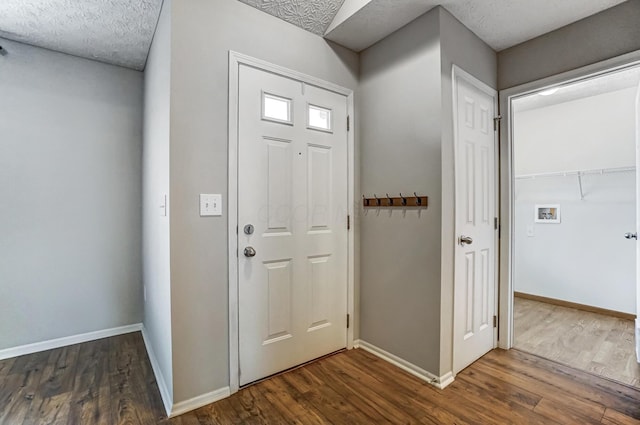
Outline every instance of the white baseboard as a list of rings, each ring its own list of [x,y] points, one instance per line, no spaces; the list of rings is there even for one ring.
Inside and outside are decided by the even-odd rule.
[[[640,364],[640,318],[637,318],[636,321],[636,359]]]
[[[143,338],[156,380],[167,416],[171,418],[188,412],[230,396],[230,388],[226,387],[180,402],[174,404],[172,393],[167,385],[152,347],[148,339],[146,328],[143,325],[142,330]]]
[[[146,329],[143,324],[142,329],[142,334],[147,353],[153,370],[167,416],[171,415],[173,404],[173,400],[172,393],[170,392],[160,368],[156,357],[152,347],[149,342]]]
[[[402,369],[415,376],[440,389],[443,389],[454,381],[454,377],[452,372],[449,372],[439,377],[399,357],[363,340],[357,340],[353,342],[355,348],[361,348],[382,359]]]
[[[174,404],[171,413],[167,416],[174,417],[183,414],[201,407],[215,402],[230,396],[230,387],[225,387],[214,391]]]
[[[67,346],[91,341],[104,338],[125,334],[142,330],[142,323],[135,324],[86,333],[39,342],[0,350],[0,360],[34,353]]]

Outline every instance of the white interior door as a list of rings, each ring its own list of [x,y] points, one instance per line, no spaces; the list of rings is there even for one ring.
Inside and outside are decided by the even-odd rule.
[[[636,96],[636,235],[640,228],[640,84]],[[636,352],[638,364],[640,361],[640,280],[640,248],[638,238],[636,236],[636,271],[637,275],[636,280],[636,293],[637,301],[635,327]]]
[[[240,386],[346,347],[347,342],[347,216],[348,212],[347,153],[347,97],[245,65],[241,65],[239,75],[238,220],[238,244],[239,348]]]
[[[496,280],[495,276],[496,262],[496,232],[494,223],[496,203],[496,139],[493,120],[495,116],[496,95],[494,91],[467,74],[456,69],[454,73],[455,115],[456,207],[456,234],[454,304],[454,373],[458,372],[495,347],[494,324]]]

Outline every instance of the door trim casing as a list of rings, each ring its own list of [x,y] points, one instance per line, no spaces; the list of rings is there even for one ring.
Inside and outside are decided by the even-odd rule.
[[[505,89],[499,92],[500,106],[500,112],[503,118],[500,128],[500,223],[502,232],[500,242],[498,325],[500,329],[498,343],[498,347],[504,349],[512,349],[514,342],[513,315],[513,270],[514,248],[513,237],[514,233],[513,154],[513,117],[512,102],[517,98],[535,93],[549,88],[561,86],[579,81],[597,77],[609,73],[640,65],[640,50],[554,75]]]
[[[457,172],[459,167],[457,151],[458,141],[458,132],[457,127],[458,119],[457,78],[462,78],[479,90],[485,93],[493,98],[494,115],[498,115],[498,92],[494,89],[458,66],[454,64],[452,67],[452,81],[453,129],[454,163],[454,199],[457,200],[458,183],[457,178]],[[494,210],[495,214],[499,219],[499,143],[498,132],[494,130]],[[454,252],[454,274],[453,289],[454,291],[452,341],[451,359],[452,371],[454,375],[460,371],[456,369],[456,326],[457,322],[456,313],[455,293],[456,287],[456,275],[455,266],[456,255]],[[499,240],[497,232],[494,235],[494,277],[493,281],[494,289],[494,315],[498,310],[498,299],[499,287],[498,283],[499,247]],[[459,234],[457,218],[457,202],[454,201],[454,238]],[[493,346],[496,347],[498,342],[498,331],[494,327],[493,334]]]
[[[353,122],[354,112],[354,94],[353,90],[283,67],[230,50],[229,55],[228,158],[228,197],[227,201],[228,223],[229,333],[229,370],[230,394],[239,391],[239,307],[238,284],[238,204],[238,172],[239,74],[240,65],[244,65],[289,78],[345,96],[347,101],[347,112],[351,119],[350,129],[347,133],[347,166],[348,170],[347,187],[347,203],[352,225],[348,232],[347,265],[347,311],[352,321],[347,331],[346,349],[353,349],[355,308],[355,234],[357,226],[353,226],[354,219],[355,163],[355,134]]]

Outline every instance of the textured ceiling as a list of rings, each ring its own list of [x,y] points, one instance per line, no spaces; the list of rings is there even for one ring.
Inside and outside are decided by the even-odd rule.
[[[624,2],[624,0],[481,0],[444,0],[439,2],[472,31],[498,52],[502,50],[572,23]]]
[[[434,7],[441,5],[495,50],[499,51],[574,22],[621,3],[626,0],[464,0],[345,0],[344,8],[354,10],[349,16],[341,12],[329,29],[326,38],[353,50],[360,51],[370,46]],[[317,0],[305,0],[312,3]]]
[[[345,0],[240,0],[240,1],[286,21],[311,32],[322,36],[333,20],[336,14]]]
[[[442,5],[495,50],[501,50],[561,27],[623,2],[624,0],[484,0],[238,0],[258,9],[357,51],[368,47],[435,6]],[[163,0],[0,0],[0,37],[96,60],[140,70],[144,67]]]
[[[0,37],[78,56],[139,70],[144,68],[162,4],[162,0],[0,0]]]

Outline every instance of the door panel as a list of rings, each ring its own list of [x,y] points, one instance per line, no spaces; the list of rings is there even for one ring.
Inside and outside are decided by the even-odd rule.
[[[495,95],[490,95],[474,85],[470,80],[457,76],[455,80],[457,106],[455,127],[456,183],[456,228],[458,240],[455,256],[454,312],[454,372],[458,372],[476,360],[494,347],[493,317],[495,313],[495,266],[496,238],[494,226],[495,208],[495,168],[496,146],[492,122],[494,114]],[[469,237],[465,244],[461,237]]]
[[[636,239],[636,311],[635,330],[636,356],[637,362],[640,363],[640,244],[640,240]],[[636,137],[635,141],[636,147],[636,164],[637,170],[640,169],[640,84],[637,89],[635,110],[636,114]],[[640,172],[636,171],[636,233],[640,232]]]
[[[238,259],[240,386],[346,347],[347,277],[347,166],[346,97],[241,64],[239,73],[238,220]],[[255,257],[245,257],[243,249],[248,246],[255,248]],[[243,230],[248,223],[254,226],[253,234],[245,234]]]
[[[331,147],[319,146],[308,146],[308,153],[309,162],[308,167],[308,192],[309,230],[314,231],[321,230],[330,231],[329,215],[331,210],[331,202],[332,152]]]
[[[284,337],[291,337],[291,272],[291,261],[285,261],[265,264],[267,271],[267,275],[268,297],[266,301],[268,330],[266,338],[264,342],[265,344]]]

